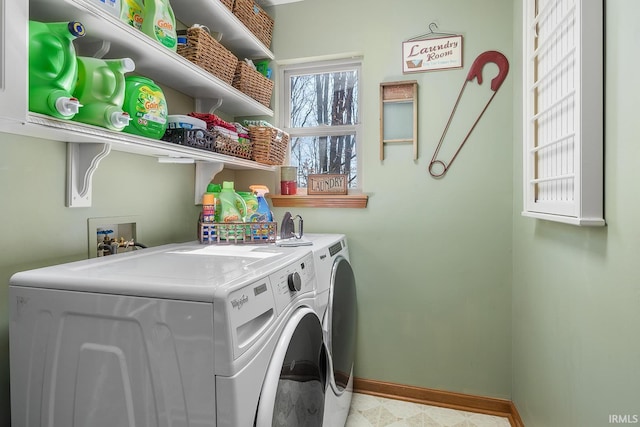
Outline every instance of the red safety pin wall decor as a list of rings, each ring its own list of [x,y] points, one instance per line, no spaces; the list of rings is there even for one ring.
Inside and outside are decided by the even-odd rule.
[[[486,51],[478,56],[473,63],[468,73],[448,120],[439,142],[435,150],[428,169],[430,174],[434,177],[438,178],[443,176],[448,170],[491,102],[508,74],[509,68],[509,63],[506,57],[502,53],[495,51]],[[495,63],[498,67],[499,71],[496,77],[491,80],[491,89],[493,93],[474,122],[448,163],[442,160],[437,159],[438,154],[443,144],[444,139],[457,109],[467,84],[477,78],[478,86],[483,83],[482,72],[485,65],[490,62]]]

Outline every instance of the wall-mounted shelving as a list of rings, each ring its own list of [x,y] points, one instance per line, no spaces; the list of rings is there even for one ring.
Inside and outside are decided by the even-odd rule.
[[[0,67],[0,131],[68,143],[68,187],[67,207],[91,206],[91,179],[101,159],[114,150],[156,157],[163,162],[196,162],[196,203],[201,190],[215,174],[224,168],[270,170],[274,167],[242,159],[96,127],[34,113],[28,111],[28,30],[28,19],[50,22],[77,20],[86,26],[86,36],[75,41],[80,56],[92,56],[97,53],[106,58],[132,58],[136,66],[135,72],[194,99],[195,105],[207,110],[213,106],[229,116],[273,115],[273,111],[172,51],[168,50],[141,32],[105,12],[92,0],[4,0],[3,5],[6,13],[0,14],[0,23],[4,29],[0,39],[0,51],[3,56]],[[172,4],[178,20],[184,19],[186,25],[201,23],[223,34],[224,45],[239,57],[262,58],[273,59],[273,55],[219,0],[174,0]],[[189,11],[197,11],[196,17]]]

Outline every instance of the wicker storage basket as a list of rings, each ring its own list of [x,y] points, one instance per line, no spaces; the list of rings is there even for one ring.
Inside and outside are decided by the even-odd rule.
[[[235,75],[233,79],[233,87],[234,87],[269,108],[273,90],[274,82],[261,74],[243,61],[239,61],[236,68]]]
[[[289,140],[289,135],[285,132],[279,129],[265,126],[249,126],[249,132],[253,146],[253,160],[268,165],[282,165],[284,161]]]
[[[187,45],[178,45],[177,49],[177,53],[217,77],[231,86],[238,61],[236,56],[215,40],[204,28],[196,27],[192,27],[186,30],[187,34]]]
[[[242,143],[234,140],[224,135],[217,133],[215,140],[215,152],[249,160],[253,159],[252,158],[252,143],[248,141]]]
[[[244,25],[269,49],[271,43],[274,20],[253,0],[235,0],[233,7],[233,12]]]
[[[220,0],[229,10],[233,11],[234,0]]]

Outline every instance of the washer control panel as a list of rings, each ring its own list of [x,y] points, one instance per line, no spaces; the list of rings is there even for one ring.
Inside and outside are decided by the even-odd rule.
[[[292,263],[269,276],[276,302],[276,307],[278,314],[282,313],[291,302],[306,294],[316,291],[316,284],[314,262],[313,254],[310,252],[302,258]]]

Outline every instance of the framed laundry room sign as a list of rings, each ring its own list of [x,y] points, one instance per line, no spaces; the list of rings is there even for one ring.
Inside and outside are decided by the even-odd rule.
[[[462,55],[463,39],[462,35],[454,35],[450,36],[417,40],[413,39],[402,43],[402,53],[403,73],[410,73],[431,71],[445,69],[458,68],[462,68]]]
[[[324,195],[328,194],[333,195],[346,195],[348,191],[347,188],[347,174],[309,174],[307,177],[307,194],[312,195]]]

